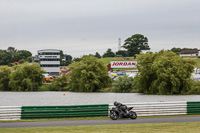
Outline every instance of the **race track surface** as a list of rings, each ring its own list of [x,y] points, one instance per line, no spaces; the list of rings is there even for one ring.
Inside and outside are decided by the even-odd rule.
[[[190,117],[171,117],[153,118],[139,118],[135,120],[128,119],[110,120],[111,119],[103,120],[80,120],[62,121],[50,121],[32,122],[10,122],[0,123],[0,128],[16,128],[33,127],[51,127],[68,126],[79,126],[96,125],[106,125],[123,124],[136,124],[153,123],[165,123],[182,122],[200,122],[200,116],[194,116]]]

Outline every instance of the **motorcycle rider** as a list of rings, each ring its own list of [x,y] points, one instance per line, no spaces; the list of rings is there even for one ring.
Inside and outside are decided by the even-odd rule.
[[[122,104],[122,103],[116,101],[114,102],[114,106],[116,106],[120,111],[120,115],[123,116],[121,115],[126,115],[127,113],[127,106]]]

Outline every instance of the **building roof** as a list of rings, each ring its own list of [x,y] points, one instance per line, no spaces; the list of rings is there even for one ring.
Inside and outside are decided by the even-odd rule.
[[[48,52],[46,51],[53,52],[51,51],[55,52],[58,51],[56,52],[60,52],[62,50],[54,49],[44,49],[42,50],[38,50],[38,52],[44,52],[42,51]]]
[[[200,50],[184,50],[179,53],[183,54],[191,54],[198,53]]]

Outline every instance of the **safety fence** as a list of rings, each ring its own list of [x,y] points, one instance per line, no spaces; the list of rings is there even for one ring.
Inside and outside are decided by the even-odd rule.
[[[133,109],[132,110],[136,112],[138,116],[147,116],[170,115],[183,115],[187,114],[187,102],[183,101],[179,102],[155,102],[139,103],[127,103],[126,105],[129,107],[133,107]],[[110,105],[110,107],[113,107],[113,105]]]
[[[22,109],[21,115],[21,119],[44,119],[61,118],[70,118],[87,117],[93,117],[104,116],[108,116],[108,104],[99,104],[97,105],[81,105],[63,106],[23,106]]]
[[[20,120],[21,118],[21,106],[0,106],[0,120]]]
[[[12,120],[33,119],[46,119],[65,118],[70,118],[91,117],[95,117],[108,116],[109,114],[109,109],[113,107],[113,104],[97,104],[95,105],[81,105],[59,106],[0,106],[0,120]],[[124,103],[129,107],[133,107],[133,111],[135,111],[136,112],[138,116],[144,116],[165,115],[177,115],[196,114],[200,114],[200,101],[181,101],[177,102],[161,102],[131,103]]]

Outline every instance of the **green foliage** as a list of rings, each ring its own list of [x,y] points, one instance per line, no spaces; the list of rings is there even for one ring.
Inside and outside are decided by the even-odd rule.
[[[28,57],[32,56],[32,53],[26,50],[18,50],[14,55],[13,59],[11,60],[16,61],[18,62],[22,59],[26,60]]]
[[[120,50],[116,52],[116,55],[122,55],[120,56],[127,57],[129,56],[128,52],[123,50]],[[117,57],[118,56],[116,56],[116,57]]]
[[[30,64],[26,63],[22,65],[18,65],[14,66],[14,68],[15,70],[11,73],[9,85],[12,89],[12,91],[37,91],[37,90],[42,83],[43,79],[44,78],[43,73],[45,73],[45,71],[41,69],[38,63],[36,63]]]
[[[0,48],[0,65],[9,65],[11,62],[11,55],[5,50],[1,50]]]
[[[108,75],[108,71],[107,73],[106,67],[102,61],[95,57],[91,56],[83,56],[80,62],[74,62],[71,64],[69,66],[71,72],[70,73],[70,87],[71,91],[82,92],[94,92],[99,91],[104,88],[110,85],[112,81],[112,80]]]
[[[103,54],[103,58],[108,57],[115,57],[115,53],[113,52],[112,51],[110,48],[106,51],[107,52]]]
[[[188,94],[200,94],[200,81],[196,80],[194,80],[192,86],[191,90],[188,91]]]
[[[81,58],[74,58],[73,61],[78,62],[82,61],[81,60]]]
[[[18,50],[13,47],[9,47],[8,46],[7,51],[11,56],[13,58],[15,54],[17,51]]]
[[[122,55],[119,55],[119,54],[114,57],[122,57]]]
[[[180,54],[181,51],[186,50],[199,50],[196,48],[179,48],[173,47],[171,50],[171,51],[176,53],[179,54]]]
[[[96,52],[94,57],[101,58],[101,55],[97,52]]]
[[[60,57],[61,64],[59,65],[63,66],[67,66],[72,63],[72,56],[71,55],[63,54],[62,50],[61,52],[62,58]]]
[[[124,48],[128,50],[129,57],[130,56],[136,56],[134,55],[138,54],[143,50],[150,50],[148,43],[148,41],[147,37],[143,37],[145,36],[140,34],[137,34],[133,35],[125,40],[125,42],[123,46]]]
[[[9,87],[10,75],[12,73],[12,69],[7,66],[1,66],[0,69],[0,91],[9,91],[12,89]]]
[[[68,80],[67,75],[62,75],[62,76],[55,79],[55,81],[53,81],[51,85],[53,86],[50,86],[50,90],[53,91],[66,91],[67,85]]]
[[[30,56],[32,56],[31,52],[30,52],[26,50],[18,50],[13,47],[8,47],[8,49],[6,50],[0,50],[0,65],[10,65],[14,62],[16,61],[17,62],[23,63],[29,61],[27,62],[32,62],[32,57]]]
[[[195,63],[193,60],[185,60],[175,54],[174,52],[161,50],[160,52],[153,54],[152,52],[144,54],[139,55],[138,58],[138,62],[137,66],[140,73],[136,76],[135,81],[136,84],[138,89],[143,93],[150,94],[184,94],[188,92],[191,88],[192,83],[191,74],[193,71]]]
[[[131,92],[135,85],[134,84],[134,78],[126,76],[121,76],[123,77],[120,77],[113,82],[111,92],[119,92],[124,93]]]
[[[68,86],[67,87],[68,83],[68,79],[67,75],[62,75],[61,77],[55,78],[55,79],[52,83],[48,84],[43,84],[39,89],[39,91],[66,91]]]

